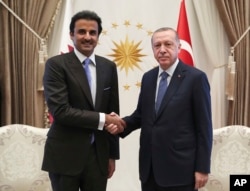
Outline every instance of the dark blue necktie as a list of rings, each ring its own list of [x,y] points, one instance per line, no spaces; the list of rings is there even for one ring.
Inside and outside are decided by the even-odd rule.
[[[157,99],[156,100],[155,107],[156,113],[157,113],[160,107],[161,103],[166,91],[168,84],[167,85],[167,80],[168,74],[165,72],[163,72],[160,74],[161,78],[158,89]]]

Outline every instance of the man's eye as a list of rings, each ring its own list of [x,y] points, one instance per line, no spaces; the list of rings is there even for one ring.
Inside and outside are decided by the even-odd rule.
[[[98,33],[96,31],[90,31],[90,35],[94,36]]]
[[[79,30],[78,33],[81,34],[85,34],[86,33],[85,30]]]
[[[167,47],[171,47],[172,45],[172,43],[166,43],[166,45]]]

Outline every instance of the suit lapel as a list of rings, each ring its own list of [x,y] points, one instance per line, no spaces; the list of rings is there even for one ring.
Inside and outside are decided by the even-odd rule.
[[[151,105],[152,110],[155,111],[155,107],[156,94],[157,80],[159,71],[159,67],[156,67],[153,72],[152,78],[148,80],[147,85],[147,87],[151,87],[154,89],[149,89],[151,90],[146,93],[148,94],[152,94],[150,95],[148,96],[153,98],[151,103],[146,103],[150,105]],[[153,112],[155,113],[157,112]]]
[[[76,56],[74,52],[70,52],[69,55],[68,59],[67,66],[72,73],[72,76],[74,76],[76,80],[77,82],[78,80],[79,85],[81,88],[84,94],[86,95],[87,99],[92,106],[93,106],[93,103],[90,88],[88,82],[87,77],[83,68],[82,64]]]
[[[97,56],[95,57],[96,61],[96,77],[97,75],[96,84],[96,93],[95,108],[99,108],[99,107],[101,104],[102,99],[101,99],[103,95],[104,84],[103,82],[105,81],[104,77],[105,72],[103,67],[106,66],[102,63],[102,59],[99,57]]]

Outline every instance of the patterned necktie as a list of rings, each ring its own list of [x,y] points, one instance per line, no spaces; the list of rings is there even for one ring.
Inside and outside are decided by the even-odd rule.
[[[90,89],[91,91],[91,82],[92,84],[91,74],[90,70],[89,65],[91,62],[89,58],[86,58],[84,61],[84,67],[85,71],[88,81]]]
[[[167,88],[167,80],[168,74],[165,72],[163,72],[160,74],[161,78],[158,89],[157,99],[156,100],[155,107],[156,113],[157,113],[159,109],[163,98]]]

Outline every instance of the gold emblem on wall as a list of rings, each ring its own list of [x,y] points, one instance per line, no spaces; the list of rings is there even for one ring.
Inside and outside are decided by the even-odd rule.
[[[101,43],[101,47],[102,46],[111,48],[107,50],[109,53],[105,54],[116,63],[118,68],[119,74],[118,74],[121,79],[120,84],[125,91],[129,91],[131,87],[135,87],[140,90],[141,84],[141,78],[145,71],[152,68],[154,66],[154,62],[148,61],[149,56],[152,52],[151,51],[150,41],[152,33],[153,32],[149,30],[145,30],[143,24],[139,23],[133,24],[128,20],[126,20],[121,24],[113,22],[110,26],[103,30],[102,34],[106,40],[102,41],[106,43]]]
[[[114,57],[114,61],[117,65],[118,69],[119,67],[121,71],[122,70],[124,69],[126,73],[127,76],[128,74],[129,69],[133,70],[134,68],[135,67],[141,70],[139,64],[141,61],[141,57],[146,56],[146,55],[141,53],[142,51],[141,47],[140,49],[139,47],[141,43],[141,41],[140,41],[136,43],[134,41],[130,41],[128,38],[128,36],[127,35],[125,41],[121,41],[119,44],[113,41],[115,48],[113,49],[113,53],[108,56]]]

